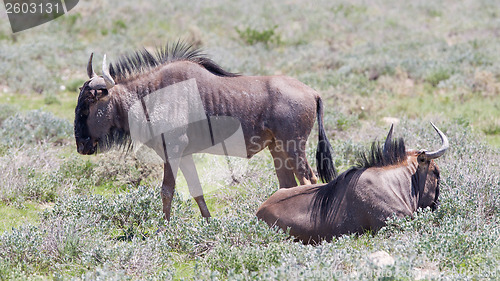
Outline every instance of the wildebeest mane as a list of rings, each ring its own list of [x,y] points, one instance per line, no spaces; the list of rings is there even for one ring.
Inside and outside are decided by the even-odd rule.
[[[401,137],[391,142],[385,153],[384,150],[384,145],[378,142],[372,142],[371,146],[369,150],[358,154],[357,164],[346,171],[342,173],[329,183],[318,188],[317,192],[314,197],[311,220],[316,222],[319,215],[320,217],[320,221],[327,221],[334,215],[335,203],[337,196],[337,187],[340,182],[348,185],[347,189],[357,184],[359,177],[364,170],[374,167],[383,167],[401,164],[407,159],[407,155],[404,141]]]
[[[383,167],[385,166],[396,165],[406,160],[407,158],[406,150],[404,141],[401,137],[392,142],[387,150],[387,153],[384,153],[384,146],[381,144],[376,142],[372,142],[371,147],[368,151],[359,153],[357,158],[358,158],[356,167],[360,168]]]
[[[100,139],[97,144],[97,149],[96,153],[98,153],[110,150],[112,148],[116,148],[124,152],[124,153],[128,153],[133,147],[133,142],[131,136],[123,130],[119,129],[112,129],[110,133],[103,139]]]
[[[117,84],[126,80],[130,77],[135,75],[149,71],[158,66],[177,61],[189,61],[199,64],[212,73],[218,76],[231,77],[239,76],[239,74],[228,72],[204,54],[201,49],[197,48],[190,44],[185,43],[181,41],[171,44],[167,44],[163,47],[157,49],[154,56],[149,50],[143,49],[124,56],[119,59],[118,62],[109,66],[110,74]]]

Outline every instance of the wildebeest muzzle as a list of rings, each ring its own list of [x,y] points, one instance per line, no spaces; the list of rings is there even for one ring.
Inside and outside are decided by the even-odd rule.
[[[78,153],[85,155],[90,155],[95,153],[96,149],[96,144],[94,144],[91,140],[89,136],[88,138],[84,139],[80,139],[76,141],[77,149]]]

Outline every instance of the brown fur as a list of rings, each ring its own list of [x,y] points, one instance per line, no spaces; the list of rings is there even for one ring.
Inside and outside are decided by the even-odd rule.
[[[194,78],[196,82],[207,116],[230,116],[239,120],[244,134],[247,158],[249,158],[265,148],[269,148],[276,166],[280,187],[292,187],[297,185],[295,177],[303,184],[317,183],[317,179],[306,158],[305,151],[306,142],[317,116],[320,123],[320,141],[317,157],[322,162],[330,163],[330,175],[334,175],[333,165],[330,153],[331,148],[325,136],[322,124],[322,108],[320,95],[309,87],[293,78],[282,76],[243,76],[231,74],[222,70],[210,60],[199,60],[199,54],[187,56],[184,49],[183,58],[168,59],[168,55],[163,54],[165,58],[154,59],[149,53],[136,54],[135,61],[130,62],[126,60],[112,67],[111,75],[115,78],[116,85],[109,89],[92,89],[87,81],[82,88],[75,113],[75,134],[78,152],[84,154],[94,154],[100,147],[104,149],[113,144],[124,140],[130,133],[127,113],[132,105],[137,99],[164,87]],[[167,220],[170,215],[170,206],[175,185],[175,175],[168,171],[171,167],[167,161],[162,186],[163,209]],[[210,216],[202,198],[196,201],[202,202],[200,207],[204,216]],[[289,168],[278,167],[278,163],[289,163]],[[320,175],[328,181],[330,177],[320,170]],[[94,84],[105,85],[102,80]],[[140,70],[133,74],[133,68]],[[117,73],[121,68],[122,74]]]
[[[425,157],[425,152],[418,152],[413,150],[405,152],[406,157],[402,157],[400,147],[394,146],[388,150],[389,155],[383,155],[380,148],[376,154],[377,162],[385,162],[384,158],[394,160],[399,162],[387,162],[383,165],[372,164],[368,167],[358,167],[352,168],[338,176],[335,180],[327,184],[308,185],[279,190],[261,205],[257,212],[257,216],[271,226],[277,226],[284,230],[290,229],[290,235],[306,243],[317,243],[323,240],[329,241],[334,237],[345,234],[362,233],[368,230],[376,231],[385,225],[386,219],[394,215],[399,217],[410,216],[419,208],[430,207],[436,209],[439,193],[439,169],[434,161]]]

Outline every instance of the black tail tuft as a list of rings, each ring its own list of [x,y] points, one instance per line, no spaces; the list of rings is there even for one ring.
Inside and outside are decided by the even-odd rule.
[[[326,135],[323,124],[323,107],[321,98],[317,98],[317,114],[319,133],[319,139],[316,154],[317,168],[319,176],[322,182],[327,183],[331,181],[337,176],[337,172],[334,165],[332,158],[332,147],[327,138]]]

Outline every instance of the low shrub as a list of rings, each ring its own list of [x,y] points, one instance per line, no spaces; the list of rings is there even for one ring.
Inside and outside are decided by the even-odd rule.
[[[73,128],[72,124],[66,120],[57,117],[50,113],[39,110],[34,110],[23,114],[19,113],[5,119],[0,128],[0,142],[12,147],[19,147],[26,144],[38,144],[46,142],[61,142],[71,137]]]
[[[436,87],[442,81],[444,81],[450,78],[451,76],[451,74],[449,70],[441,68],[434,70],[429,72],[425,77],[424,80],[429,83],[433,86]]]
[[[1,126],[4,120],[14,115],[19,110],[14,106],[6,104],[0,104],[0,126]]]
[[[281,37],[276,31],[278,26],[276,25],[267,29],[259,30],[249,27],[244,28],[246,29],[241,30],[236,27],[235,29],[238,34],[243,41],[249,45],[253,45],[257,43],[264,43],[265,45],[276,44],[281,44]]]

